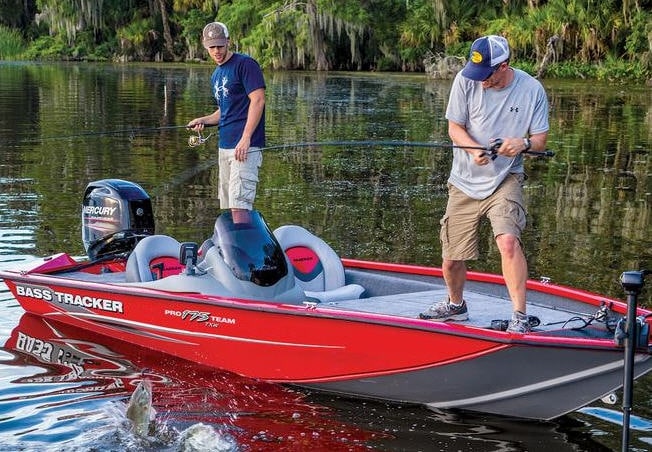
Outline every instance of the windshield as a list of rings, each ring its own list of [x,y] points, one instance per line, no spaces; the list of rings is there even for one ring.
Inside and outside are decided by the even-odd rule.
[[[271,286],[288,274],[287,264],[283,250],[258,211],[237,211],[233,212],[229,210],[220,214],[216,220],[213,237],[213,241],[218,247],[226,264],[237,278],[246,281],[250,281],[261,286]]]

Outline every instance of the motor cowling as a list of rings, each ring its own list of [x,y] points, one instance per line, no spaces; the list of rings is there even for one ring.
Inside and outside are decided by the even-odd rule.
[[[90,260],[94,260],[128,255],[142,238],[155,234],[155,225],[150,196],[136,183],[118,179],[105,179],[89,183],[86,188],[82,204],[82,239],[87,254]]]

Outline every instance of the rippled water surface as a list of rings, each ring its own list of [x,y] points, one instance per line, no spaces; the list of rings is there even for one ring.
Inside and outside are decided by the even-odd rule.
[[[0,450],[178,450],[198,441],[207,450],[549,451],[592,451],[620,449],[619,401],[612,405],[601,402],[552,422],[526,422],[464,412],[436,412],[417,407],[342,399],[249,380],[27,315],[1,284],[0,346]],[[188,147],[189,131],[174,127],[214,109],[209,92],[209,65],[175,66],[0,63],[0,144],[4,158],[0,166],[0,266],[5,268],[60,251],[83,256],[80,222],[81,197],[88,182],[105,178],[121,178],[140,183],[152,197],[158,232],[196,243],[209,236],[219,210],[215,190],[217,177],[214,135],[202,146]],[[302,224],[323,238],[342,256],[439,266],[438,221],[445,206],[450,155],[444,113],[450,82],[427,80],[422,74],[266,73],[268,146],[279,146],[265,153],[256,205],[272,228],[289,223]],[[557,153],[553,159],[527,161],[528,232],[524,238],[531,278],[548,277],[554,282],[623,298],[618,276],[624,271],[651,267],[652,163],[652,92],[650,87],[544,80],[551,104],[550,148]],[[155,417],[150,436],[133,435],[124,410],[132,392],[141,379],[152,381]],[[631,444],[638,450],[652,449],[651,375],[636,382]],[[489,234],[482,240],[482,256],[473,269],[500,272],[497,252]],[[430,148],[373,143],[388,141],[434,144]],[[650,282],[640,301],[651,307]]]

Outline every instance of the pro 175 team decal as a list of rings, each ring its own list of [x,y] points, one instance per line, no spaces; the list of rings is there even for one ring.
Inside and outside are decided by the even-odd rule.
[[[25,285],[16,284],[16,291],[17,295],[41,300],[49,302],[56,302],[63,304],[74,306],[78,306],[90,309],[96,309],[109,312],[124,313],[123,307],[123,303],[120,301],[97,297],[75,294],[64,292],[55,291],[48,287],[43,286]]]
[[[184,310],[182,311],[170,309],[166,309],[164,313],[169,316],[180,317],[182,320],[186,320],[192,322],[199,322],[211,327],[216,327],[220,324],[236,324],[236,319],[232,318],[224,317],[207,312],[191,310]]]

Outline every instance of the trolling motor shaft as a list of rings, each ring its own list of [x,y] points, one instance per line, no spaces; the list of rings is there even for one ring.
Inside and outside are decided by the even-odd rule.
[[[623,402],[622,406],[623,412],[622,451],[624,452],[629,449],[629,429],[632,406],[634,374],[635,352],[637,345],[640,346],[641,336],[640,330],[636,316],[638,296],[641,292],[644,285],[644,278],[648,271],[645,270],[641,271],[630,271],[622,273],[621,278],[621,284],[627,296],[627,305],[626,330],[620,333],[624,336],[625,349],[623,394]],[[649,342],[648,334],[649,328],[645,328],[646,333],[645,344]]]

